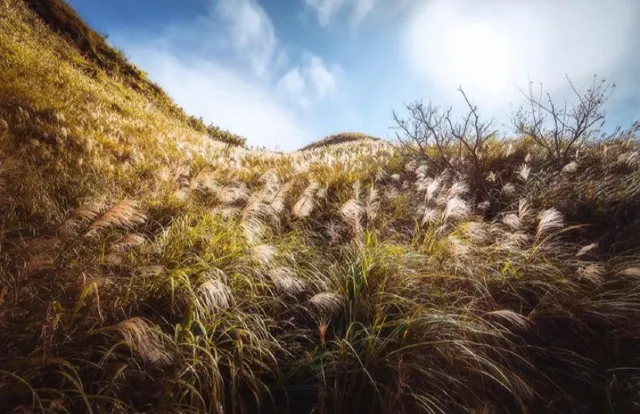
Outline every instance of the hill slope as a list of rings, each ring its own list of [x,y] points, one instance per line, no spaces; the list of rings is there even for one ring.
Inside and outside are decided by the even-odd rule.
[[[300,151],[305,151],[313,149],[316,149],[328,146],[351,142],[363,141],[370,140],[379,140],[377,138],[360,133],[346,132],[348,133],[341,133],[328,136],[321,140],[312,143],[300,149]]]
[[[584,413],[634,413],[640,408],[640,239],[640,147],[634,134],[584,144],[564,169],[551,168],[545,150],[529,140],[487,141],[476,175],[465,173],[470,162],[453,146],[447,169],[425,164],[425,158],[384,141],[358,140],[286,154],[247,150],[211,140],[140,74],[106,70],[74,38],[53,31],[28,4],[50,4],[8,0],[0,3],[0,271],[0,407],[7,412],[89,412],[502,413],[531,412]],[[92,33],[78,20],[73,33]]]

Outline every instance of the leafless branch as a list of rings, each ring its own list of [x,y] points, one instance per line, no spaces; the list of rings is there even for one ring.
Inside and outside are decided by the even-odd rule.
[[[557,106],[550,94],[546,93],[545,100],[542,96],[542,87],[539,95],[535,95],[530,83],[529,93],[523,93],[527,102],[528,109],[521,108],[513,115],[513,122],[516,132],[529,137],[546,150],[551,161],[561,168],[568,163],[571,149],[588,138],[591,130],[600,122],[602,127],[606,114],[604,106],[615,88],[615,84],[607,84],[604,79],[599,81],[594,75],[592,84],[585,92],[581,92],[567,76],[567,80],[576,100],[572,103],[565,100],[563,107]]]

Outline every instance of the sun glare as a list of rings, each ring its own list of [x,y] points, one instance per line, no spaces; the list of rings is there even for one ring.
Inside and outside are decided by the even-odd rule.
[[[421,71],[428,73],[438,84],[438,88],[453,90],[461,85],[472,96],[480,98],[484,108],[490,108],[499,102],[508,88],[512,87],[513,66],[518,53],[508,27],[491,20],[482,20],[466,15],[448,4],[436,3],[424,10],[427,18],[418,20],[429,24],[413,26],[410,31],[410,54],[414,60],[414,65]]]

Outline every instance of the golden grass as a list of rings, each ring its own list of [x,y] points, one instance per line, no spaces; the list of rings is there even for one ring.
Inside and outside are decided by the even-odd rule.
[[[300,151],[305,151],[324,147],[334,145],[351,142],[366,140],[379,140],[379,138],[364,134],[356,132],[344,132],[342,133],[334,134],[326,137],[323,139],[312,143],[300,149]]]
[[[377,140],[350,140],[291,153],[252,150],[217,143],[146,91],[134,90],[120,75],[88,73],[81,68],[94,63],[62,37],[52,33],[21,0],[0,1],[0,78],[0,197],[0,406],[7,412],[114,412],[497,413],[534,412],[581,413],[633,413],[640,407],[640,278],[640,161],[640,148],[634,135],[579,146],[571,168],[549,169],[544,149],[526,140],[487,141],[481,194],[473,185],[480,179],[428,167],[394,144]]]

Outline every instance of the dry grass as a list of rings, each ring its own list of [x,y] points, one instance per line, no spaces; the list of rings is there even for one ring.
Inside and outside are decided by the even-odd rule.
[[[38,21],[21,0],[0,1],[0,54],[6,58],[0,70],[0,194],[0,406],[5,412],[380,413],[640,413],[640,239],[640,147],[634,134],[583,144],[563,170],[549,169],[546,151],[525,139],[485,142],[481,193],[476,191],[477,178],[428,166],[385,141],[359,140],[290,153],[250,150],[214,142],[171,111],[154,104],[154,97],[111,75],[97,79],[78,68],[87,58]]]
[[[318,149],[323,147],[345,143],[361,141],[366,140],[371,140],[375,141],[380,139],[378,138],[364,134],[356,132],[344,132],[342,133],[334,134],[326,137],[323,139],[310,144],[300,149],[300,151],[305,151],[314,149]]]

